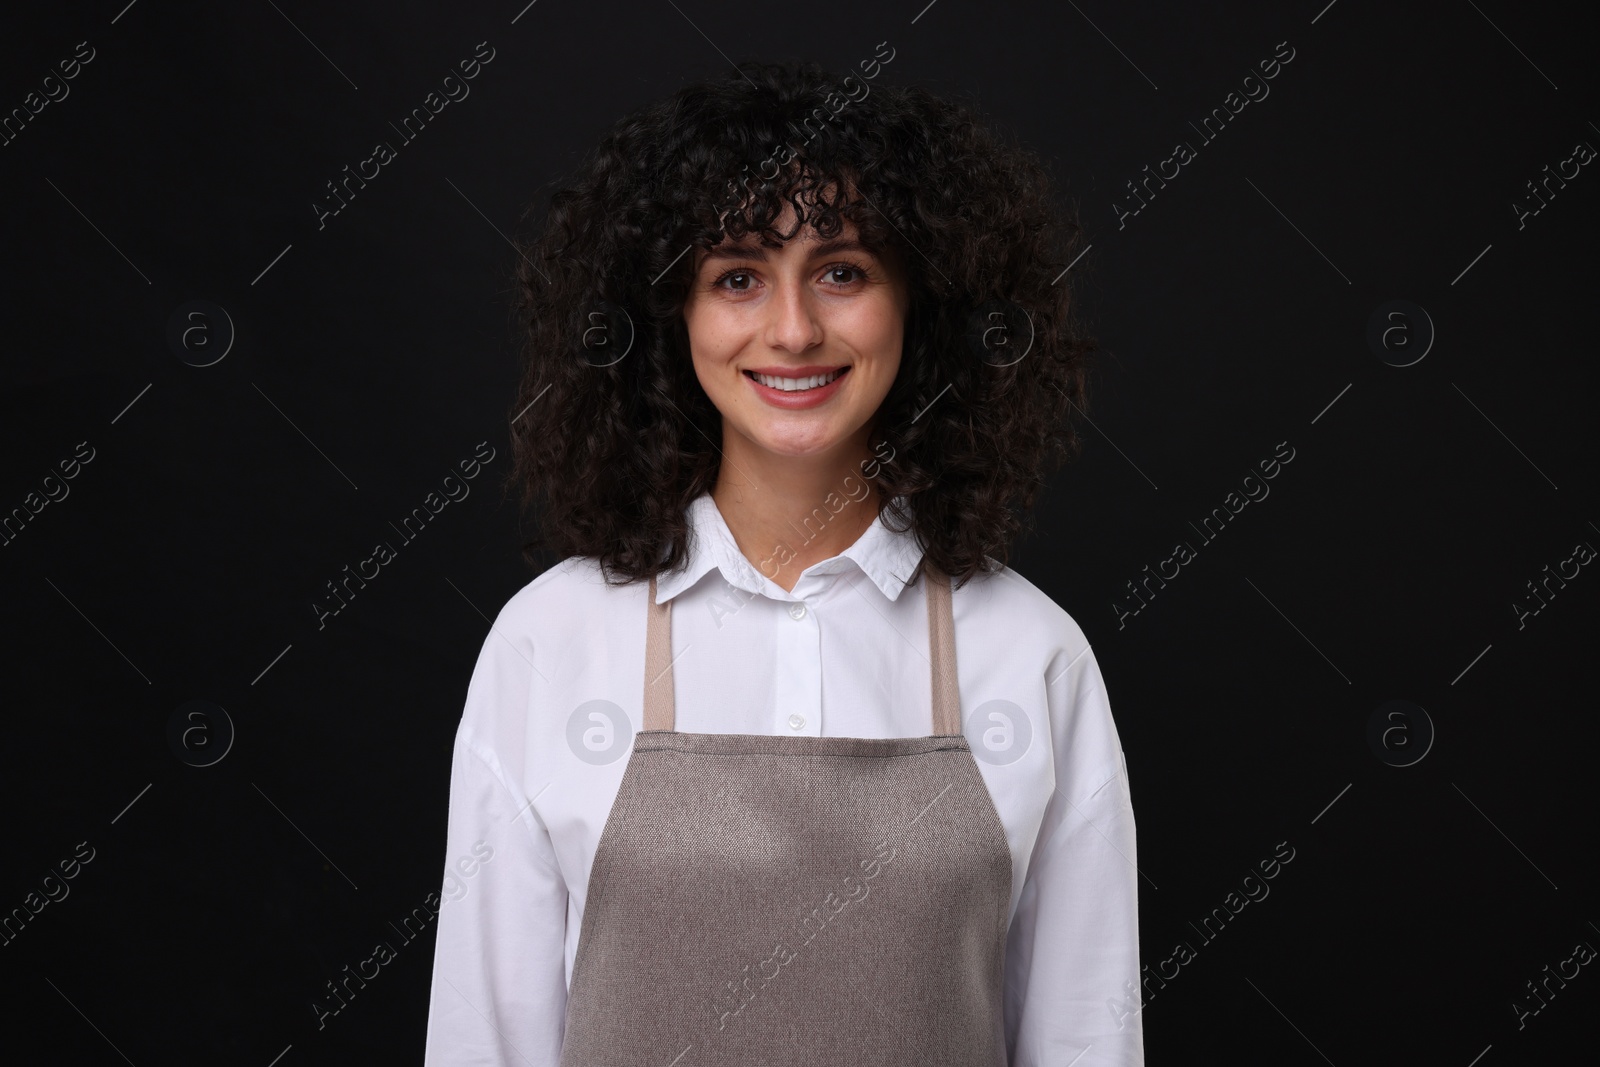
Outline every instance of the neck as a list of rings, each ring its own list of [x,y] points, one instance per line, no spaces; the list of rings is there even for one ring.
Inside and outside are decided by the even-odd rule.
[[[865,429],[857,438],[822,456],[790,457],[740,445],[739,435],[724,433],[724,457],[712,496],[741,553],[763,574],[786,591],[792,591],[801,573],[814,563],[837,556],[856,542],[878,516],[879,496],[872,482],[862,475],[862,463],[871,457]]]

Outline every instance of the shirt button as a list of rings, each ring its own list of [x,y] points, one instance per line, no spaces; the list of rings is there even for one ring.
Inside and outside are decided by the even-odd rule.
[[[788,612],[792,618],[798,621],[804,618],[807,612],[806,605],[802,602],[796,602],[789,605]]]
[[[799,730],[803,728],[806,721],[804,716],[797,713],[789,716],[788,722],[792,729]]]

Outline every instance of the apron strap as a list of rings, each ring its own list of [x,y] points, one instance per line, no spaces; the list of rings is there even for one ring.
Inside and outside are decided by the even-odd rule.
[[[931,668],[933,736],[949,736],[962,734],[962,727],[954,633],[952,594],[949,577],[925,559],[923,565],[925,593],[928,603],[929,653]]]
[[[929,655],[931,668],[932,732],[934,736],[954,736],[962,733],[951,589],[948,577],[925,560],[922,569],[928,609]],[[656,579],[653,575],[648,585],[643,730],[675,730],[675,711],[670,629],[670,616],[673,600],[658,604]]]
[[[670,599],[659,605],[656,601],[657,585],[655,576],[651,576],[648,593],[644,701],[644,730],[675,730],[675,718],[670,631],[670,613],[674,600]]]

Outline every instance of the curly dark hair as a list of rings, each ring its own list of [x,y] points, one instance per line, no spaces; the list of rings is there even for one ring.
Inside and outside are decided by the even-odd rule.
[[[1078,330],[1064,273],[1082,233],[1075,214],[1057,206],[1041,159],[981,122],[972,109],[920,89],[837,78],[814,62],[742,63],[717,80],[698,82],[617,122],[570,180],[556,188],[536,237],[517,241],[516,316],[525,333],[523,375],[512,413],[513,482],[538,514],[540,535],[522,546],[530,562],[538,551],[595,558],[612,585],[642,580],[682,565],[688,553],[687,506],[718,481],[722,421],[694,374],[683,310],[695,271],[691,250],[754,234],[770,248],[809,225],[831,239],[849,218],[864,245],[904,262],[911,292],[900,369],[873,423],[874,439],[893,451],[874,479],[879,513],[892,529],[914,529],[928,560],[960,583],[1008,558],[1008,544],[1032,509],[1048,465],[1076,458],[1081,446],[1069,409],[1086,407],[1086,359],[1096,344]],[[790,234],[773,228],[787,205],[796,211]]]

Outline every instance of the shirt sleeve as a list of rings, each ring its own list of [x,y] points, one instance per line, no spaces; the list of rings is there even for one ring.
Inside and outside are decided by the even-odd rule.
[[[469,687],[465,711],[455,739],[449,797],[447,843],[425,1045],[425,1067],[544,1067],[559,1061],[566,1002],[564,947],[568,892],[547,830],[513,776],[506,774],[497,747],[479,733],[521,739],[529,708],[531,660],[496,627],[487,640]]]
[[[1085,644],[1074,662],[1060,671],[1047,690],[1056,787],[1045,812],[1008,939],[1006,973],[1007,1030],[1014,1035],[1010,1067],[1142,1067],[1144,1058],[1139,979],[1137,840],[1126,766],[1099,668]]]

